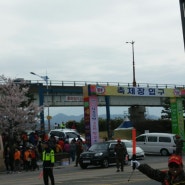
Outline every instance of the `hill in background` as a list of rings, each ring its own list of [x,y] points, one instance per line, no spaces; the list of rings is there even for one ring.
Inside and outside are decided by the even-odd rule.
[[[73,121],[80,122],[84,116],[83,114],[81,115],[76,116],[72,115],[68,115],[60,113],[61,114],[58,114],[52,117],[51,121],[51,125],[54,125],[56,123],[58,124],[64,122],[64,123],[70,121],[75,120]],[[123,114],[113,114],[112,116],[111,114],[111,119],[114,119],[119,117],[122,118],[124,117]],[[147,119],[153,120],[157,120],[160,118],[154,115],[150,115],[146,117],[148,118]],[[97,116],[100,117],[104,119],[106,119],[106,115],[104,114]],[[46,121],[47,123],[47,120]]]

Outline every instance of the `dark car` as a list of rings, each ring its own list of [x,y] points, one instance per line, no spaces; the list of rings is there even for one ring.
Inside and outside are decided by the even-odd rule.
[[[116,163],[116,159],[115,155],[114,148],[117,143],[116,141],[107,141],[105,142],[101,142],[93,144],[88,150],[89,151],[83,152],[80,156],[79,163],[82,169],[86,169],[87,167],[91,165],[96,166],[101,166],[105,168],[107,168],[109,165],[110,164]],[[127,160],[126,163],[128,162]],[[122,144],[124,144],[123,142]]]

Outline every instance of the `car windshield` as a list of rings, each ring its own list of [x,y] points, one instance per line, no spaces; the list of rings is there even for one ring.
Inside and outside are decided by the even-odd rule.
[[[106,150],[108,147],[108,143],[96,143],[98,144],[93,144],[89,149],[89,151],[93,151],[102,150]]]
[[[132,146],[132,142],[126,141],[124,141],[125,145],[127,148],[131,148]]]
[[[78,134],[74,132],[66,132],[66,136],[68,136],[70,138],[77,138],[78,136]]]

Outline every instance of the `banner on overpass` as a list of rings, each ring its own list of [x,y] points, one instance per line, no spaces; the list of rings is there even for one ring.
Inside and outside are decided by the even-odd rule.
[[[89,96],[93,95],[104,96],[141,96],[148,96],[155,97],[153,96],[160,97],[179,97],[182,95],[184,95],[184,89],[178,89],[164,88],[140,87],[136,87],[118,86],[105,86],[93,85],[89,85],[88,88],[88,94]]]

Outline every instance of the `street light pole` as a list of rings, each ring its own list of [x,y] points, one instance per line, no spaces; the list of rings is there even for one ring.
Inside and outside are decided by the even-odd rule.
[[[47,75],[45,76],[41,76],[33,72],[30,72],[30,74],[34,75],[39,77],[45,81],[47,86],[47,103],[48,113],[47,117],[48,121],[48,130],[50,130],[50,118],[51,120],[49,109],[48,96],[48,79],[49,79]]]
[[[135,74],[135,65],[134,52],[134,43],[136,42],[132,41],[133,42],[125,42],[128,43],[132,44],[132,48],[133,62],[133,87],[136,87],[136,83]]]

